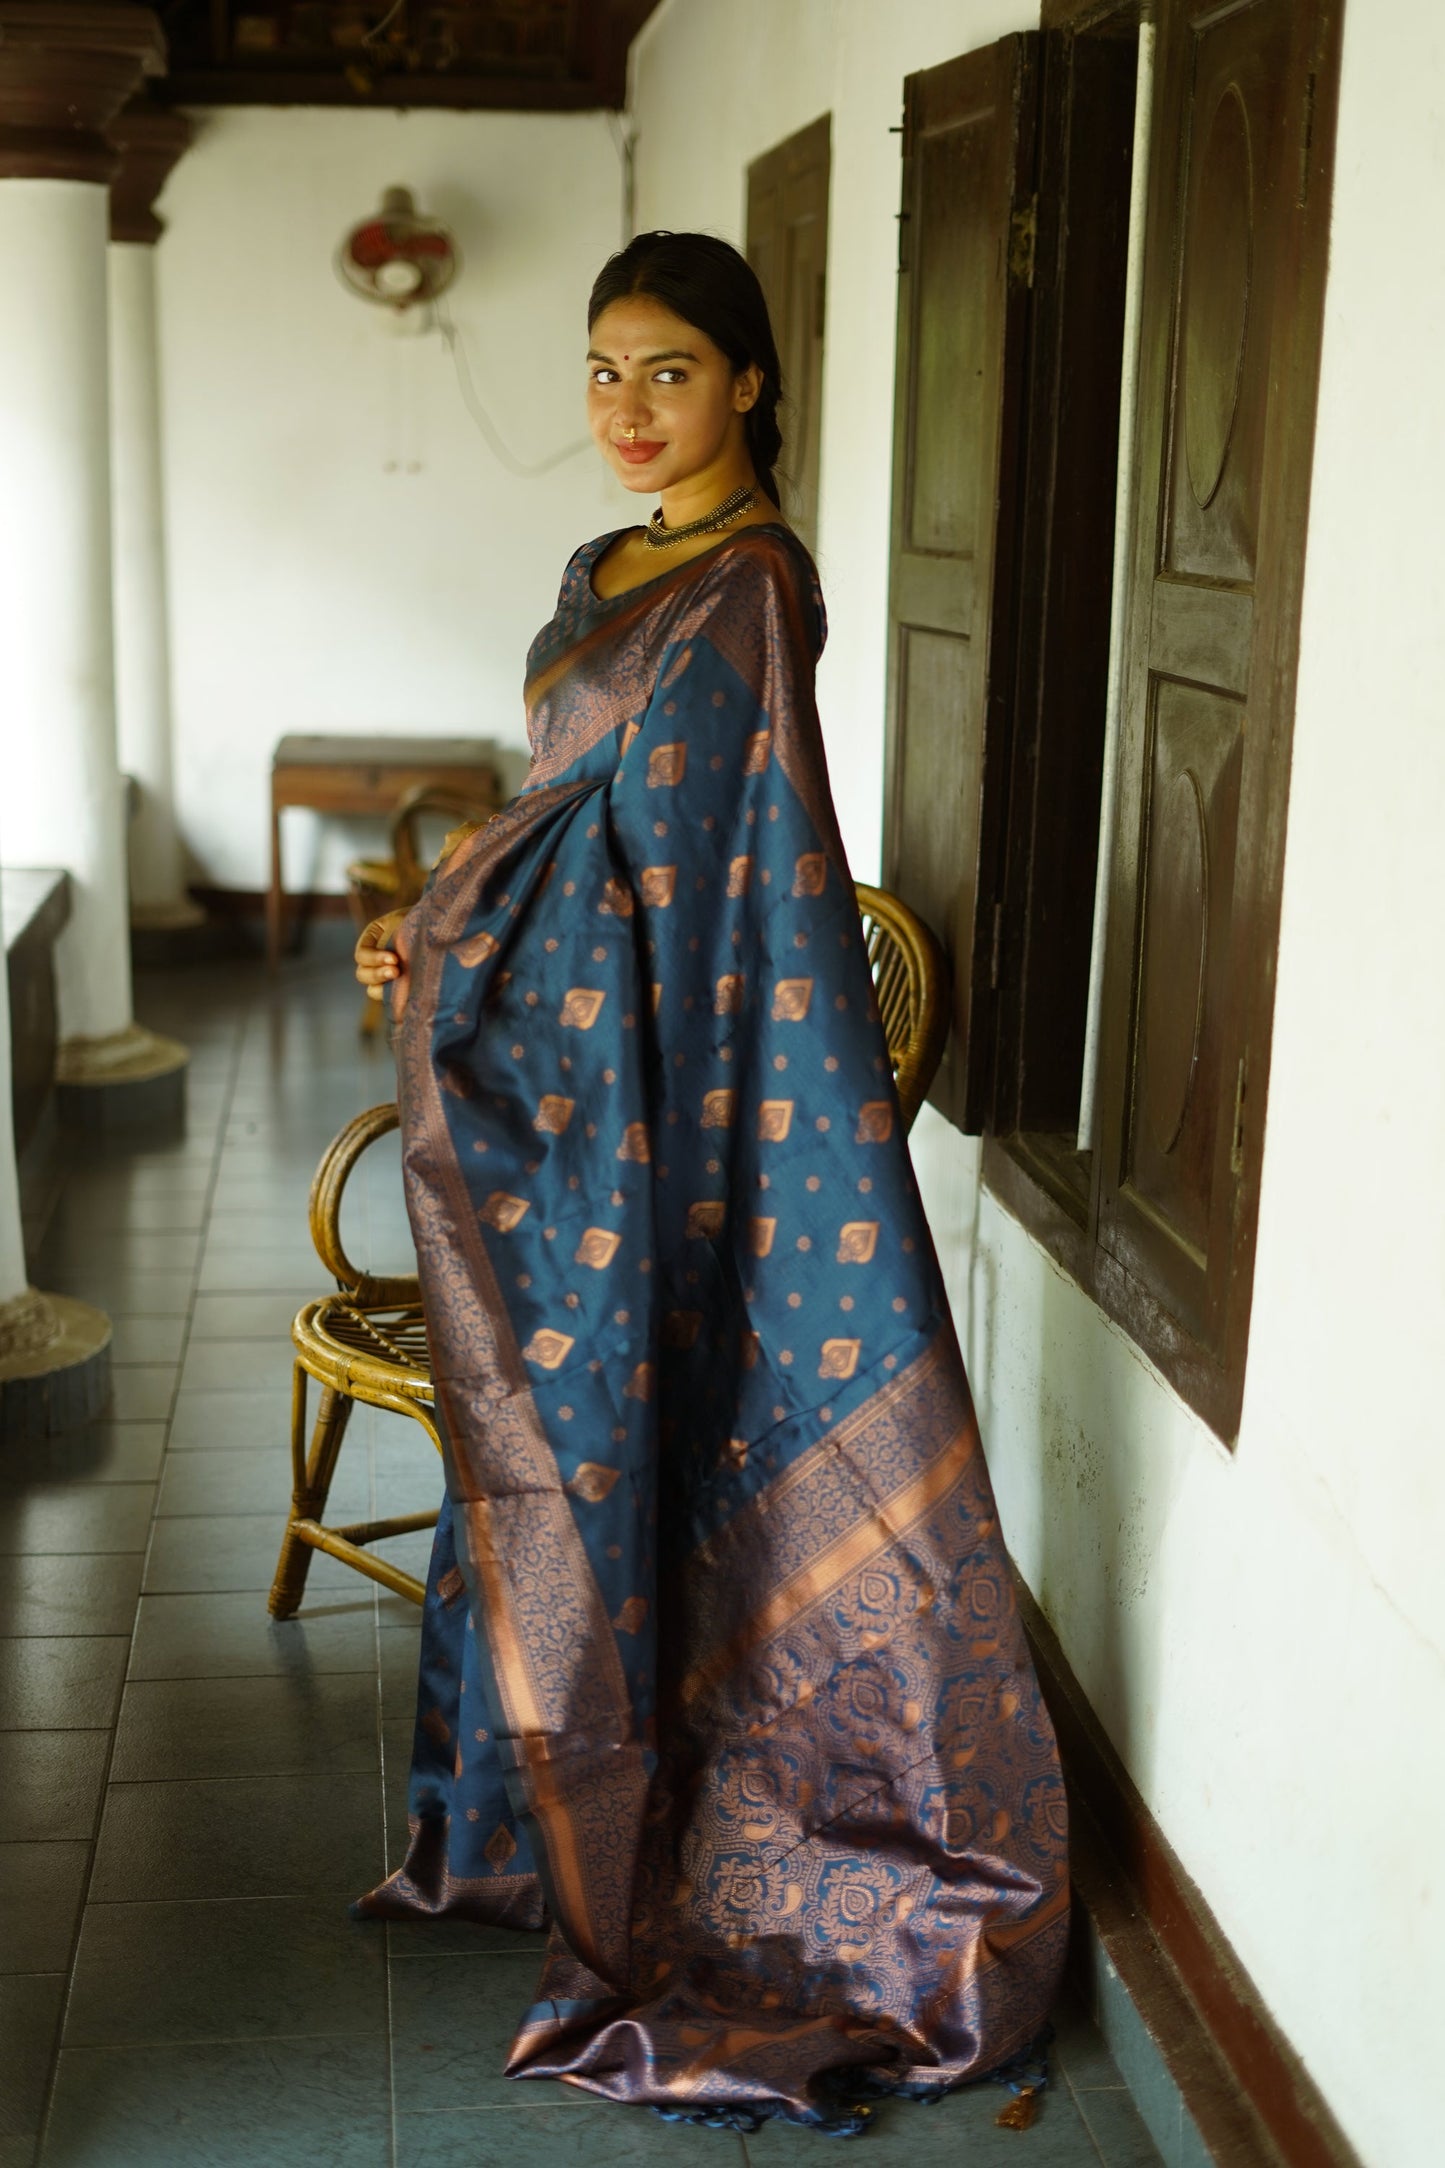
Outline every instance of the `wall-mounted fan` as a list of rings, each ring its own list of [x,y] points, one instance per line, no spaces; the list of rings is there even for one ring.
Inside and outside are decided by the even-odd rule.
[[[394,186],[384,191],[379,212],[355,226],[342,242],[336,260],[339,273],[350,290],[399,311],[433,300],[451,284],[459,266],[459,253],[452,235],[438,222],[419,214],[410,190]]]

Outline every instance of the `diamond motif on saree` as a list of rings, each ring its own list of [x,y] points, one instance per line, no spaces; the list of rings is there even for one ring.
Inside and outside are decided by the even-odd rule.
[[[681,783],[686,771],[688,749],[685,740],[656,746],[648,757],[647,784],[649,788],[673,787]]]
[[[574,1261],[600,1271],[610,1265],[622,1241],[619,1233],[596,1227],[591,1227],[583,1231],[574,1255]]]
[[[620,1471],[594,1462],[582,1462],[566,1486],[568,1492],[590,1503],[599,1503],[606,1499],[619,1479]]]
[[[790,1099],[765,1100],[760,1103],[757,1135],[762,1141],[779,1142],[786,1140],[790,1132],[794,1109],[794,1101]]]
[[[533,1333],[523,1352],[524,1356],[544,1369],[553,1370],[560,1366],[575,1343],[573,1337],[549,1328],[540,1328]]]
[[[846,1264],[871,1262],[875,1252],[879,1228],[879,1222],[847,1222],[840,1231],[836,1262]]]
[[[499,1232],[507,1233],[516,1228],[530,1208],[530,1201],[502,1191],[494,1191],[487,1199],[480,1211],[479,1217]]]
[[[559,1015],[559,1021],[562,1025],[589,1031],[596,1022],[606,1000],[606,991],[575,987],[567,990]]]
[[[834,1338],[823,1341],[818,1375],[826,1379],[845,1380],[852,1377],[856,1369],[861,1348],[861,1340],[854,1338]]]
[[[875,1100],[864,1104],[860,1109],[855,1142],[886,1143],[892,1137],[894,1114],[892,1103],[887,1100]]]

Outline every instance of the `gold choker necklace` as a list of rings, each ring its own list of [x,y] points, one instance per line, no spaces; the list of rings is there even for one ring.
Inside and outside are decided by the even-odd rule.
[[[643,532],[644,547],[656,550],[668,548],[687,539],[717,531],[753,507],[756,501],[756,492],[752,485],[742,485],[712,511],[697,520],[674,528],[665,527],[660,506]]]

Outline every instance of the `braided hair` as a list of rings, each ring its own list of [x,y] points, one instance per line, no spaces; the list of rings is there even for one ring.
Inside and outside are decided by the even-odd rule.
[[[588,306],[589,331],[606,308],[619,299],[640,295],[657,301],[710,338],[737,371],[756,364],[763,378],[757,398],[743,416],[748,450],[760,485],[774,505],[782,506],[776,471],[783,442],[777,414],[783,391],[780,363],[763,290],[748,260],[728,242],[705,233],[658,230],[638,235],[606,262],[593,285]]]

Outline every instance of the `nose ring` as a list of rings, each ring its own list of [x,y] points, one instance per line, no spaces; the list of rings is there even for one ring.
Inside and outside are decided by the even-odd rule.
[[[635,427],[623,430],[624,435],[631,441],[635,441],[637,432]]]

